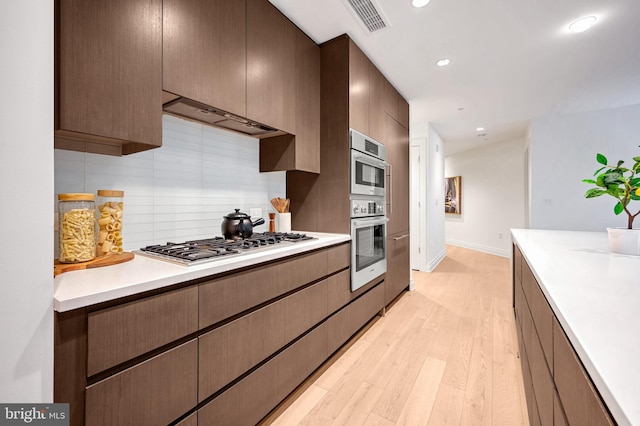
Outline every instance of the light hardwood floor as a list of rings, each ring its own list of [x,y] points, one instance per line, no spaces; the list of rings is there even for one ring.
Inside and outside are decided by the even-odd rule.
[[[453,246],[447,246],[448,255],[432,273],[413,272],[415,291],[405,292],[386,313],[385,317],[378,317],[361,332],[359,339],[343,348],[323,367],[313,375],[286,401],[262,422],[267,425],[426,425],[528,425],[512,305],[510,260]]]

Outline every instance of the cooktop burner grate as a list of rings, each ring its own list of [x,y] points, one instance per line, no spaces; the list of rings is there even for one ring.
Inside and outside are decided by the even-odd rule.
[[[238,255],[256,248],[267,248],[285,242],[294,242],[310,240],[315,238],[305,234],[291,233],[272,233],[266,232],[254,234],[249,238],[233,240],[227,240],[222,237],[215,237],[207,239],[195,240],[178,243],[168,242],[162,245],[152,245],[139,249],[144,254],[148,254],[152,256],[174,261],[184,264],[193,264],[200,263],[231,255]]]

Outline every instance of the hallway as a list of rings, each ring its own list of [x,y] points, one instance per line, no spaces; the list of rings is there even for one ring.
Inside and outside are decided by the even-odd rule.
[[[335,356],[303,385],[286,401],[263,422],[282,426],[299,425],[528,425],[518,356],[512,302],[510,259],[447,245],[448,255],[432,273],[413,271],[415,291],[403,293],[384,317],[378,317],[363,330],[358,341],[339,350],[340,358]]]

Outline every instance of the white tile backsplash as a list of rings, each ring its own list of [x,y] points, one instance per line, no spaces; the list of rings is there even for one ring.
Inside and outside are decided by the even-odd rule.
[[[147,245],[181,241],[221,235],[220,226],[224,215],[238,208],[249,214],[249,208],[261,208],[267,222],[267,213],[273,210],[269,200],[274,197],[284,197],[286,193],[286,172],[259,173],[259,143],[257,139],[225,131],[168,115],[163,115],[163,144],[161,148],[121,157],[116,157],[55,149],[55,196],[60,193],[81,192],[97,193],[97,189],[117,189],[125,191],[125,212],[123,226],[125,250],[133,250]],[[266,231],[266,224],[256,227],[257,232]]]

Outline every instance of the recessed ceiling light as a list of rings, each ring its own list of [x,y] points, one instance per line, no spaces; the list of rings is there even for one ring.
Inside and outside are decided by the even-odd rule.
[[[430,1],[431,0],[412,0],[411,3],[413,6],[417,8],[426,6]]]
[[[482,131],[486,129],[483,127],[478,127],[477,126],[476,131]]]
[[[587,16],[579,19],[573,22],[569,26],[569,30],[575,33],[579,33],[585,31],[589,29],[594,25],[597,20],[595,16]]]
[[[442,67],[446,66],[450,64],[450,59],[446,58],[443,58],[436,61],[436,65],[440,67]]]

